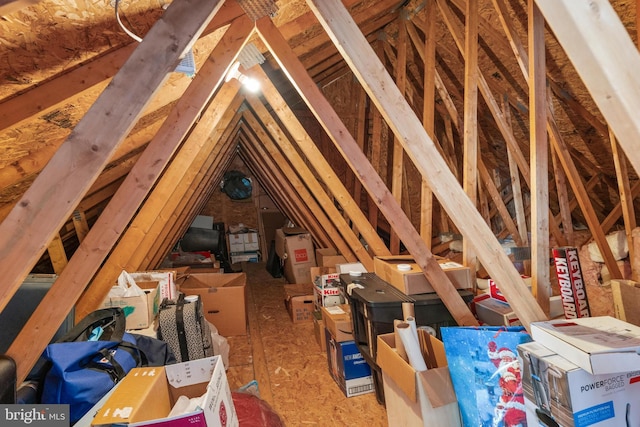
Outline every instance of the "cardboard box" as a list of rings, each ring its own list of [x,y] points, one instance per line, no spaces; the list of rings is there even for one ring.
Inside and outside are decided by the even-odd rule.
[[[321,307],[326,307],[344,304],[345,298],[342,292],[342,288],[340,286],[340,278],[338,273],[331,273],[329,274],[324,274],[314,277],[314,289],[313,287],[315,309],[319,311]]]
[[[354,341],[337,342],[328,330],[325,328],[328,368],[331,376],[343,392],[346,397],[350,397],[364,394],[374,392],[374,382],[371,369],[359,351]]]
[[[351,341],[354,340],[352,320],[350,306],[349,304],[343,304],[334,306],[321,308],[322,317],[325,327],[331,334],[337,342]]]
[[[344,256],[340,255],[335,248],[317,248],[315,252],[316,260],[318,266],[328,267],[335,268],[336,264],[342,264],[347,262]]]
[[[130,274],[136,282],[145,282],[158,281],[159,291],[159,299],[161,303],[164,298],[167,298],[173,300],[177,298],[177,286],[176,284],[177,270],[173,269],[174,270],[158,270],[135,272],[130,273]]]
[[[640,421],[640,371],[611,374],[593,375],[538,343],[534,342],[517,346],[520,364],[526,411],[527,426],[550,425],[549,418],[562,427],[576,427],[596,425],[602,427],[628,426]]]
[[[229,249],[229,253],[240,252],[255,252],[259,250],[258,232],[248,232],[246,233],[228,233]]]
[[[433,349],[433,357],[426,361],[429,370],[418,372],[396,352],[394,333],[378,335],[376,361],[383,374],[383,380],[385,400],[389,425],[420,425],[436,427],[443,426],[460,426],[461,422],[457,400],[447,366],[443,343],[435,338],[429,335],[430,343]]]
[[[363,264],[359,262],[355,262],[357,263],[352,263],[336,264],[335,269],[336,267],[336,272],[340,274],[348,274],[351,272],[356,272],[365,273],[368,271],[367,270]]]
[[[224,367],[220,355],[207,358],[189,361],[177,364],[157,367],[133,368],[98,412],[92,422],[92,426],[120,425],[124,426],[209,427],[231,427],[239,425]],[[173,405],[181,395],[191,398],[203,396],[202,408],[183,415],[167,418]]]
[[[505,296],[501,292],[497,283],[493,280],[489,278],[488,283],[490,292],[490,296],[495,299],[504,302],[508,302]],[[531,277],[526,276],[522,275],[523,280],[531,292]]]
[[[291,319],[293,323],[296,323],[306,321],[311,321],[313,318],[312,314],[314,310],[314,304],[313,285],[310,283],[306,284],[294,284],[284,285],[284,302]]]
[[[288,282],[292,284],[301,283],[311,283],[310,268],[316,265],[313,242],[311,236],[306,230],[299,228],[281,228],[276,230],[275,243],[275,249],[277,254],[284,262],[284,274]]]
[[[391,256],[374,257],[374,270],[375,274],[395,287],[407,295],[436,292],[425,276],[420,267],[414,260],[411,255],[395,255]],[[467,289],[471,288],[470,269],[447,259],[438,259],[439,264],[456,289]],[[400,270],[406,268],[408,270]]]
[[[188,274],[180,285],[180,290],[186,295],[200,295],[202,300],[205,313],[205,318],[217,328],[220,335],[224,337],[246,335],[247,331],[247,318],[246,273],[229,273],[225,274],[213,273],[196,273]]]
[[[531,337],[536,341],[594,375],[607,374],[640,370],[640,327],[631,324],[609,316],[600,316],[571,319],[561,319],[530,323]]]
[[[119,307],[123,308],[126,318],[126,329],[132,330],[147,328],[151,326],[158,312],[160,302],[158,292],[159,283],[157,281],[147,282],[136,281],[136,284],[144,291],[144,295],[125,297],[106,297],[99,308]]]
[[[640,327],[640,283],[630,280],[617,279],[610,282],[611,284],[612,295],[614,306],[615,317],[619,319]]]
[[[257,232],[250,232],[246,233],[243,233],[244,250],[245,252],[256,251],[260,249],[258,234]]]
[[[235,234],[229,233],[228,236],[229,247],[229,251],[230,253],[237,252],[244,252],[245,250],[244,242],[242,234]]]
[[[259,254],[256,252],[237,252],[230,254],[230,260],[232,264],[243,262],[252,262],[256,263],[259,262]]]
[[[495,326],[521,326],[522,324],[518,317],[508,304],[491,298],[486,298],[484,299],[475,301],[475,309],[477,317],[483,324]]]
[[[324,334],[325,327],[321,312],[319,311],[315,311],[312,313],[314,325],[314,332],[317,342],[320,347],[322,352],[326,352],[326,342]]]

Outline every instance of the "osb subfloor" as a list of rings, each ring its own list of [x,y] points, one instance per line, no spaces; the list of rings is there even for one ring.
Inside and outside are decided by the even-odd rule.
[[[303,426],[366,426],[370,427],[387,426],[387,419],[384,406],[378,403],[374,393],[346,398],[328,372],[326,353],[322,352],[316,341],[312,322],[292,323],[284,306],[283,293],[284,279],[275,279],[266,271],[264,263],[242,263],[242,269],[247,274],[249,331],[247,336],[227,338],[230,345],[229,366],[227,374],[231,389],[235,390],[253,380],[257,380],[260,395],[280,416],[288,427]]]

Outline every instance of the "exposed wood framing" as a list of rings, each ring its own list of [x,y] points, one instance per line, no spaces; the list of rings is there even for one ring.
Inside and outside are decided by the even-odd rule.
[[[478,43],[478,0],[466,0],[464,48],[465,55],[464,70],[464,85],[463,150],[463,187],[465,192],[472,204],[478,205],[478,168],[479,148],[478,125]],[[463,262],[470,270],[473,278],[477,269],[477,260],[469,237],[463,236]]]
[[[627,239],[629,251],[629,260],[634,259],[634,246],[632,236],[632,232],[637,226],[635,213],[629,180],[629,173],[625,154],[620,149],[614,134],[610,130],[610,140],[619,189],[620,199],[620,205],[622,209],[622,214],[624,219],[626,239]],[[636,271],[632,269],[632,279],[637,281],[640,276],[640,271]]]
[[[506,298],[514,302],[513,308],[527,327],[531,321],[546,319],[545,315],[533,297],[529,295],[519,274],[500,246],[492,232],[479,216],[477,211],[460,186],[417,119],[382,65],[374,60],[375,54],[340,3],[334,0],[306,0],[309,5],[361,83],[375,102],[391,128],[402,143],[407,153],[423,176],[428,180],[433,192],[460,230],[477,245],[475,249],[483,264],[495,280],[505,285]],[[459,324],[463,324],[458,316],[466,312],[468,308],[454,305],[457,300],[451,297],[451,284],[447,281],[434,278],[444,272],[433,264],[434,259],[410,223],[406,225],[399,221],[405,217],[398,215],[385,214],[387,218],[397,231],[407,235],[403,241]],[[380,203],[380,208],[383,212],[391,202]],[[354,157],[349,153],[344,156],[354,161]],[[372,194],[381,194],[377,188]],[[370,164],[364,158],[363,163]],[[326,124],[328,120],[321,120]]]
[[[529,80],[530,161],[531,165],[531,220],[532,228],[531,251],[532,279],[532,290],[538,302],[545,313],[549,314],[549,299],[552,294],[549,278],[549,260],[550,256],[549,243],[549,201],[548,197],[549,187],[549,167],[548,163],[549,149],[546,128],[547,121],[545,44],[544,37],[544,19],[535,4],[533,0],[528,0]]]
[[[165,132],[159,134],[150,145],[151,149],[145,151],[130,173],[121,187],[87,236],[70,261],[69,266],[62,273],[34,314],[23,331],[14,342],[7,353],[18,354],[26,348],[37,348],[47,342],[41,337],[51,337],[77,299],[76,315],[79,319],[96,308],[108,292],[118,274],[123,268],[119,266],[111,270],[105,267],[100,272],[104,278],[101,286],[91,287],[90,297],[78,300],[78,298],[106,255],[110,251],[120,234],[161,172],[182,139],[198,116],[205,103],[221,80],[224,72],[244,41],[241,37],[236,47],[228,50],[228,63],[223,65],[212,61],[208,71],[204,66],[190,87],[192,97],[182,98],[172,117],[167,118]],[[34,357],[23,358],[19,368],[20,376],[24,378],[37,359],[38,352],[32,352]],[[157,217],[161,209],[155,209],[147,218]],[[225,45],[222,42],[219,53],[223,58]],[[66,305],[52,303],[54,301],[67,301]],[[133,252],[127,252],[125,258],[131,257]],[[139,235],[135,241],[143,240]],[[245,20],[244,25],[251,29]],[[201,119],[198,126],[205,122]],[[184,148],[179,153],[187,152]]]
[[[360,209],[356,200],[352,198],[338,177],[333,171],[314,143],[268,78],[257,68],[247,74],[258,79],[261,83],[262,92],[274,111],[297,143],[298,147],[315,170],[318,175],[324,182],[326,187],[333,195],[363,236],[373,254],[378,256],[389,255],[390,252],[378,235],[375,229],[370,225]],[[353,245],[352,248],[359,259],[370,260],[370,255],[359,245]]]
[[[566,0],[535,0],[548,23],[574,65],[606,120],[612,128],[634,169],[640,171],[640,151],[635,148],[640,137],[640,121],[635,119],[640,108],[640,85],[635,76],[629,73],[628,70],[640,69],[640,56],[619,18],[609,2],[605,0],[598,0],[577,3]]]
[[[180,57],[191,47],[194,34],[199,35],[222,3],[216,1],[194,0],[173,4],[169,7],[161,20],[149,31],[147,43],[140,44],[63,144],[14,208],[0,225],[0,268],[3,272],[6,285],[0,288],[0,309],[4,308],[15,291],[46,248],[51,239],[70,215],[107,163],[115,149],[131,129],[145,107],[178,62]],[[96,135],[95,126],[105,126],[111,131]],[[169,52],[164,48],[168,45],[175,47]]]

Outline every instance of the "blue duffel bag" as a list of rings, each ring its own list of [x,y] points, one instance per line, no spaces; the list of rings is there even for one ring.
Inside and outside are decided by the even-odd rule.
[[[42,386],[41,403],[52,404],[70,404],[70,420],[72,425],[87,412],[118,382],[133,368],[146,364],[146,357],[137,347],[135,337],[125,331],[125,313],[120,307],[97,310],[89,314],[59,340],[47,346],[43,354],[47,367]]]

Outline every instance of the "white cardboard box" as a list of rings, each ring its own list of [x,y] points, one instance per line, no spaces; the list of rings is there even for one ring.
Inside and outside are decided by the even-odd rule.
[[[518,346],[527,421],[528,426],[559,425],[563,427],[584,427],[588,426],[609,427],[640,425],[640,371],[598,375],[593,375],[538,343],[532,342]],[[549,423],[549,418],[558,424]]]
[[[259,242],[258,233],[256,232],[249,232],[247,233],[243,233],[244,251],[247,252],[253,251],[257,251],[260,249],[259,246]]]
[[[323,307],[329,307],[344,304],[345,300],[340,285],[339,273],[331,273],[317,276],[313,278],[314,282],[314,287],[315,309],[319,310]]]
[[[243,234],[235,234],[229,233],[228,235],[229,247],[229,252],[233,253],[234,252],[244,252],[245,250],[245,246],[243,236]]]
[[[176,364],[158,367],[133,368],[100,409],[92,422],[92,426],[118,425],[131,427],[154,426],[168,427],[188,424],[193,426],[222,427],[237,427],[239,423],[222,360],[220,356],[194,360]],[[172,406],[180,395],[192,398],[204,395],[202,408],[185,414],[167,418]]]
[[[600,316],[571,319],[560,319],[531,323],[531,334],[533,339],[592,374],[607,374],[640,370],[640,327],[628,323],[609,316]]]

